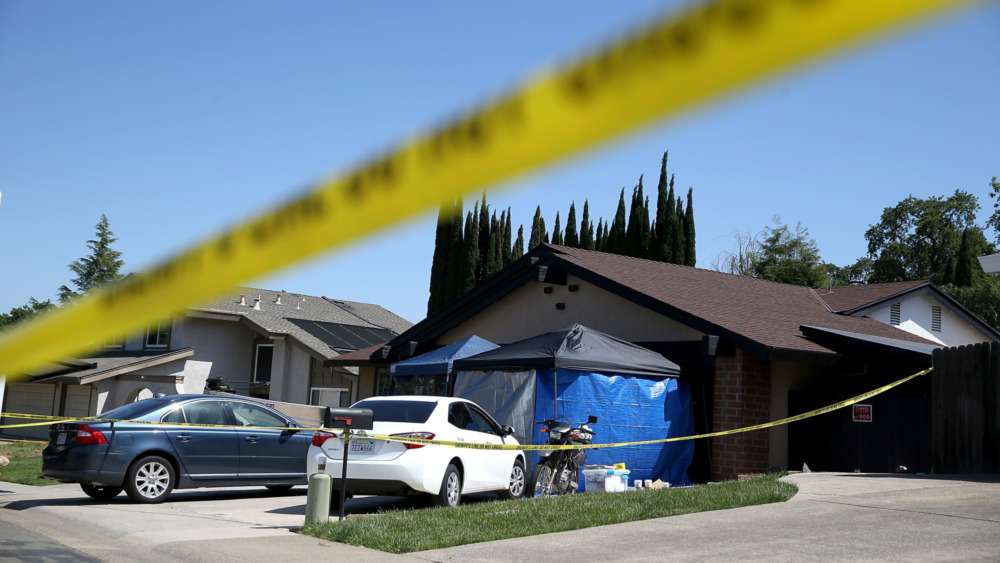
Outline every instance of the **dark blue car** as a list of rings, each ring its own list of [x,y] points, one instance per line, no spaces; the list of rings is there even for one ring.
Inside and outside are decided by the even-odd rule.
[[[305,456],[313,435],[282,413],[254,400],[210,395],[176,395],[142,400],[111,410],[93,419],[53,424],[49,430],[49,444],[42,452],[42,472],[45,477],[64,482],[78,482],[86,494],[98,500],[109,500],[124,490],[134,502],[161,503],[173,489],[206,487],[263,486],[275,491],[286,491],[293,486],[307,483]]]

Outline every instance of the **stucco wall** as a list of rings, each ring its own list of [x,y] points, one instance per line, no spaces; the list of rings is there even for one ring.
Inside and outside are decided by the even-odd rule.
[[[175,332],[172,336],[171,348],[194,347],[195,351],[190,360],[204,362],[211,365],[205,377],[221,377],[228,381],[250,381],[253,376],[254,342],[255,332],[237,322],[193,317],[185,317],[182,323],[174,323]]]
[[[493,304],[443,335],[438,341],[438,345],[448,345],[472,334],[499,344],[509,343],[578,323],[632,342],[655,341],[699,341],[703,337],[701,333],[593,285],[568,275],[567,285],[557,285],[532,281],[506,295],[501,301]],[[574,284],[579,290],[569,290]],[[545,293],[545,288],[551,288],[551,293]],[[556,308],[559,303],[565,306],[561,309]]]

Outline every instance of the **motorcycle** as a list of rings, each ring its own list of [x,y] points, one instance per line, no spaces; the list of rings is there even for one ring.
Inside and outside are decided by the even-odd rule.
[[[546,456],[536,464],[527,483],[526,496],[531,497],[548,496],[552,494],[563,494],[575,492],[579,485],[579,471],[586,463],[586,449],[559,449],[539,454]],[[536,423],[542,426],[542,432],[548,432],[547,445],[590,445],[595,433],[589,425],[597,422],[597,416],[590,415],[586,424],[582,424],[578,427],[573,427],[571,423],[558,420],[549,419]]]

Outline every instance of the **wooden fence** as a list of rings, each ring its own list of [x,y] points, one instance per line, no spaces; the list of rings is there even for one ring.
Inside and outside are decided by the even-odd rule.
[[[932,450],[933,472],[939,474],[1000,474],[1000,342],[994,342],[936,350],[933,355],[932,392],[933,403]]]

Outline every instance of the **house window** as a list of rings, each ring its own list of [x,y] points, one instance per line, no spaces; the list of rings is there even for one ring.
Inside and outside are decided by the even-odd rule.
[[[345,388],[312,388],[310,396],[310,404],[318,406],[341,407],[348,407],[350,400],[349,389]]]
[[[273,344],[261,344],[256,346],[256,353],[254,375],[253,381],[260,383],[271,381],[271,375],[273,352],[274,348]]]
[[[890,306],[890,325],[897,326],[900,324],[900,303],[895,303]]]
[[[942,330],[942,311],[940,306],[932,306],[931,310],[932,316],[931,323],[931,327],[932,331],[939,332]]]
[[[125,335],[117,335],[109,338],[104,341],[103,347],[107,349],[123,349],[125,345]]]
[[[169,346],[169,342],[171,329],[171,318],[168,316],[164,316],[150,322],[147,327],[146,344],[146,348],[165,348]]]

